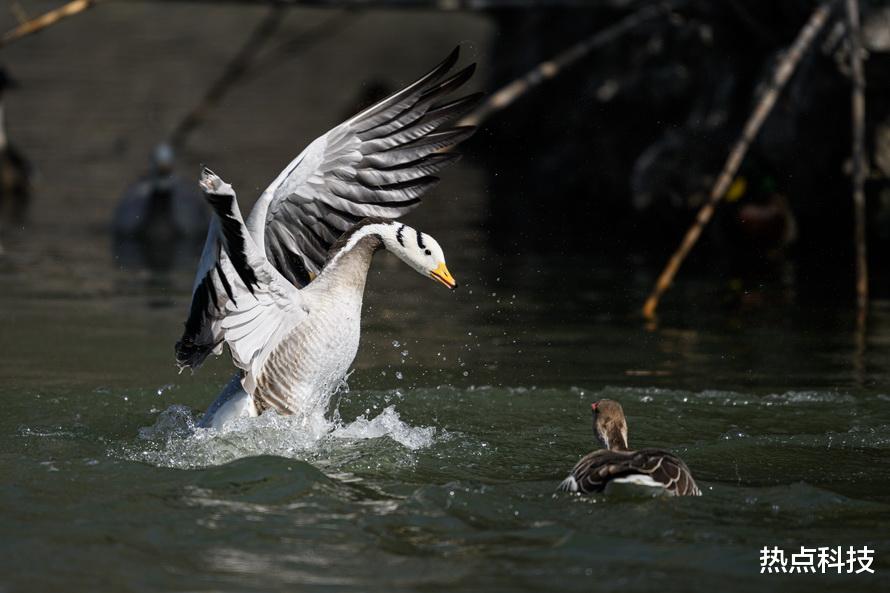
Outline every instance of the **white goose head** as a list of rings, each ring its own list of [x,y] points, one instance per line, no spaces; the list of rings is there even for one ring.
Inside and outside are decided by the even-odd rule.
[[[435,238],[396,221],[386,224],[380,234],[385,248],[394,254],[420,274],[431,278],[451,289],[457,288],[457,284],[446,266],[443,251]]]

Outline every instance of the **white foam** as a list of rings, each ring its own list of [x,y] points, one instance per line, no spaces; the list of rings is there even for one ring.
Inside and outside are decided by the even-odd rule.
[[[388,438],[411,451],[431,446],[435,441],[437,430],[433,427],[415,427],[403,422],[392,404],[371,419],[363,415],[348,423],[328,420],[320,414],[303,416],[282,416],[270,411],[256,418],[239,418],[228,423],[221,429],[197,427],[196,419],[185,406],[175,405],[160,413],[153,426],[140,429],[141,445],[124,452],[125,457],[161,466],[183,468],[202,467],[226,463],[240,458],[261,455],[272,455],[302,459],[310,459],[322,449],[349,441]]]
[[[363,415],[348,425],[338,427],[332,432],[332,436],[336,438],[363,439],[378,438],[387,436],[407,448],[413,450],[429,447],[433,444],[436,431],[435,427],[412,427],[401,420],[393,405],[390,405],[374,418],[369,420]]]

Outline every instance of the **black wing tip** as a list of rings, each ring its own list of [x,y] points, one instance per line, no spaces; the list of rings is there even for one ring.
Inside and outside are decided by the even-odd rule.
[[[450,70],[457,62],[459,60],[461,48],[460,44],[457,44],[443,61],[433,70],[437,70],[444,66],[446,70]]]
[[[420,96],[420,100],[431,96],[445,95],[450,93],[462,86],[472,77],[476,69],[476,64],[472,63],[457,72],[445,80],[425,89]]]
[[[180,371],[186,368],[194,370],[200,367],[213,348],[198,345],[189,336],[184,336],[175,344],[175,360]]]

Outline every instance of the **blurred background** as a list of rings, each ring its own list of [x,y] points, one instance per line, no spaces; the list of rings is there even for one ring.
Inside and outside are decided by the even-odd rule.
[[[480,70],[471,84],[490,93],[636,11],[659,3],[625,0],[554,1],[389,1],[383,2],[235,2],[217,5],[183,2],[107,2],[3,49],[2,59],[11,83],[3,92],[7,138],[30,166],[27,199],[17,189],[4,192],[2,241],[8,256],[91,249],[90,264],[112,256],[111,265],[158,271],[192,265],[207,216],[202,207],[173,215],[173,230],[134,228],[118,208],[126,193],[150,192],[151,180],[175,171],[177,191],[189,192],[199,164],[206,163],[230,177],[248,203],[304,145],[345,117],[424,72],[457,43]],[[429,201],[447,201],[459,179],[474,190],[441,214],[426,206],[415,215],[420,221],[467,216],[486,230],[481,240],[498,254],[527,256],[585,252],[619,262],[633,255],[635,268],[659,270],[700,207],[773,68],[817,3],[805,0],[718,3],[680,1],[602,44],[482,122],[480,133],[463,149],[468,157]],[[849,51],[842,12],[837,10],[805,55],[745,160],[731,190],[682,274],[702,274],[742,295],[771,282],[802,296],[848,303],[853,294],[853,218],[850,180]],[[890,237],[890,87],[884,74],[890,63],[890,9],[877,2],[862,2],[863,43],[867,58],[868,238],[874,296],[887,296],[886,259]],[[0,17],[4,31],[58,6],[59,2],[14,2]]]

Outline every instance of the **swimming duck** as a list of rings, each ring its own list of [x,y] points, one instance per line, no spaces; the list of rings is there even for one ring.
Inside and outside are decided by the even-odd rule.
[[[114,255],[122,264],[158,270],[165,270],[194,257],[201,252],[202,241],[207,231],[209,216],[201,194],[192,181],[187,181],[174,172],[175,154],[170,144],[159,144],[151,153],[149,170],[139,179],[126,188],[114,212],[112,222]]]
[[[219,354],[226,343],[239,370],[204,416],[200,425],[218,427],[235,417],[254,416],[271,407],[281,413],[321,414],[355,356],[359,342],[361,305],[366,275],[373,253],[384,247],[420,272],[453,289],[456,284],[447,268],[441,247],[432,237],[393,220],[418,206],[421,195],[439,180],[432,175],[458,158],[450,149],[470,136],[475,128],[449,126],[478,103],[480,93],[444,103],[438,101],[467,81],[475,70],[472,65],[443,80],[458,58],[458,49],[421,79],[370,107],[315,140],[289,164],[259,198],[245,222],[241,216],[233,188],[207,169],[202,174],[200,185],[214,212],[194,286],[192,304],[184,333],[176,345],[176,360],[180,368],[198,368],[210,353]]]
[[[669,452],[660,449],[650,448],[635,451],[628,448],[628,430],[623,408],[614,400],[604,399],[591,404],[593,419],[593,431],[598,441],[604,448],[590,453],[582,458],[575,466],[570,474],[559,486],[560,491],[586,493],[611,492],[616,485],[625,485],[633,489],[650,493],[685,496],[700,496],[701,492],[695,483],[687,466],[681,459]]]
[[[16,223],[21,222],[24,217],[30,193],[30,185],[31,167],[27,160],[8,140],[6,125],[4,97],[6,91],[17,86],[15,82],[4,69],[0,68],[0,220]]]

